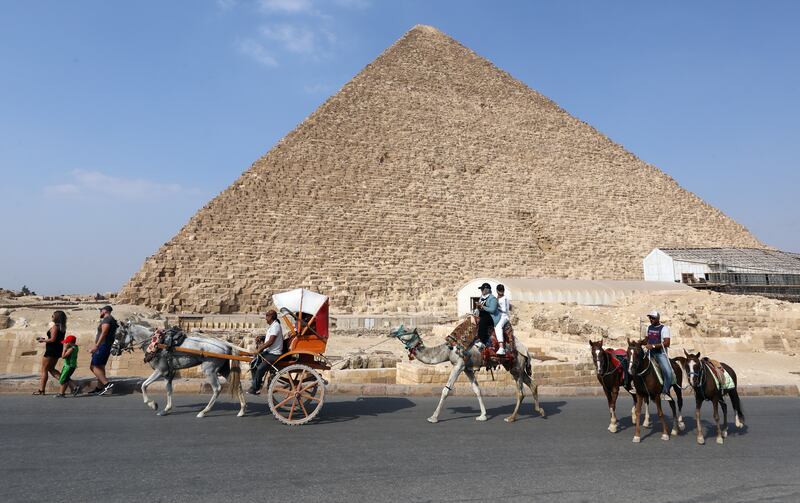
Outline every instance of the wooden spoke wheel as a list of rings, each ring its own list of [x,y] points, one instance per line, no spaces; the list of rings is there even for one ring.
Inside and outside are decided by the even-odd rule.
[[[268,402],[270,410],[276,419],[288,425],[300,425],[311,421],[321,410],[324,400],[325,387],[323,378],[317,371],[306,365],[300,364],[294,364],[280,370],[271,381],[268,390]]]

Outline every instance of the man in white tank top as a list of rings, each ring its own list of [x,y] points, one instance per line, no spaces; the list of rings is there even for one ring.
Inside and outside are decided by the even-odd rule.
[[[504,295],[504,285],[498,284],[496,288],[497,292],[498,307],[498,311],[500,314],[500,320],[495,326],[495,335],[500,347],[496,355],[505,355],[505,348],[503,332],[503,327],[509,320],[509,315],[511,307],[509,299]]]

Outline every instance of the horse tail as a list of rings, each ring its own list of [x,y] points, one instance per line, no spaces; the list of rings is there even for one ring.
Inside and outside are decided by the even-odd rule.
[[[227,379],[230,373],[231,367],[230,362],[231,361],[226,359],[223,364],[217,372],[220,376],[224,377]]]
[[[230,378],[228,379],[229,385],[229,392],[232,397],[238,398],[241,392],[241,377],[240,360],[228,360]],[[240,354],[238,349],[232,349],[232,356],[238,356]]]
[[[742,410],[741,403],[737,388],[738,384],[738,379],[736,374],[734,370],[727,364],[721,363],[722,366],[727,373],[729,373],[734,383],[734,388],[728,391],[730,397],[732,405],[738,416],[739,420],[742,424],[746,421]]]

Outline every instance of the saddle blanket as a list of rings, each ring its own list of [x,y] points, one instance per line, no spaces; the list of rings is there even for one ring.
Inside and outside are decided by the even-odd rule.
[[[723,376],[722,379],[718,378],[717,373],[713,371],[710,372],[714,379],[717,388],[724,391],[729,390],[735,388],[735,384],[732,378],[729,373],[725,370],[721,368]]]

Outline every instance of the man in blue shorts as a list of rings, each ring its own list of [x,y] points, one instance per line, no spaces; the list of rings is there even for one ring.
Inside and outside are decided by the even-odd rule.
[[[113,308],[109,305],[100,308],[100,323],[97,328],[96,341],[94,345],[89,351],[92,355],[90,369],[94,373],[98,380],[98,386],[92,391],[87,394],[91,395],[102,395],[107,393],[113,387],[113,383],[109,382],[106,376],[105,368],[110,355],[112,345],[114,341],[118,323],[111,314]]]

